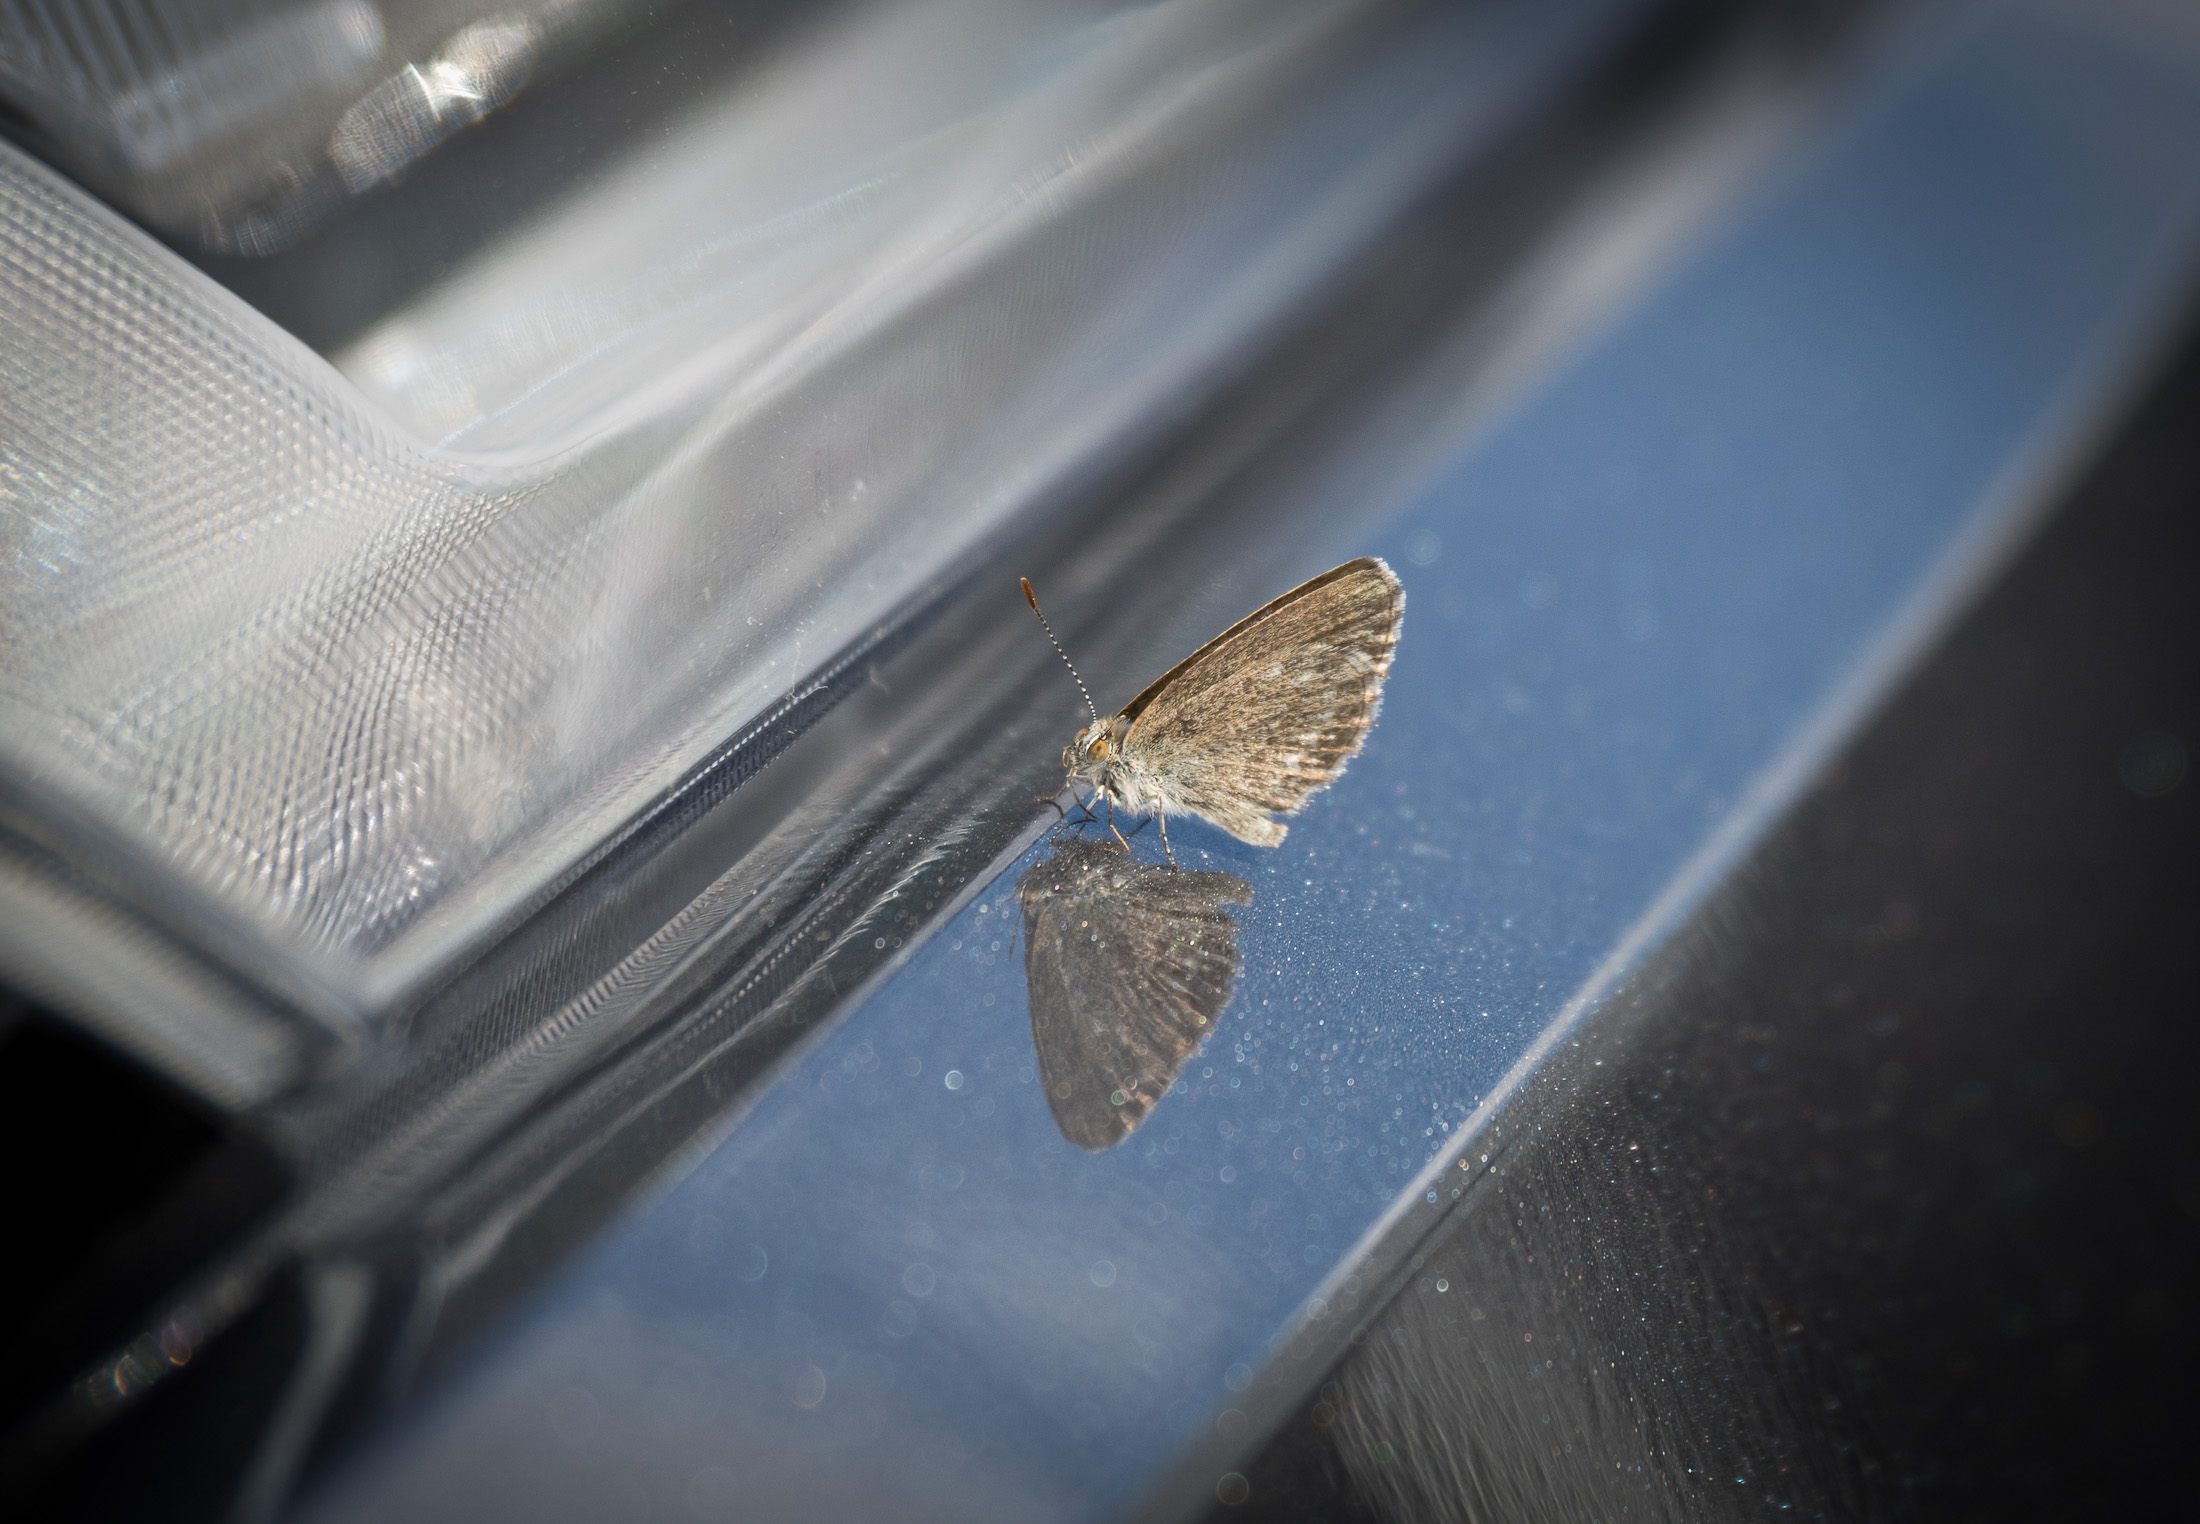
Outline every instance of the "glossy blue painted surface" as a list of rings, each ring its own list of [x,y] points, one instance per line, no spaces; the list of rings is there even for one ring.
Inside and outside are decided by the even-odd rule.
[[[782,1072],[678,1185],[608,1238],[498,1337],[404,1437],[323,1502],[335,1518],[1104,1518],[1136,1501],[1191,1434],[1215,1422],[1279,1332],[1604,960],[1787,742],[1811,721],[1961,536],[2015,508],[2040,443],[2124,373],[2182,277],[2200,213],[2200,62],[2015,9],[1941,44],[1803,157],[1786,183],[1367,546],[1399,568],[1410,603],[1382,723],[1366,752],[1269,853],[1190,824],[1172,832],[1185,865],[1222,867],[1252,882],[1237,995],[1181,1086],[1119,1150],[1090,1156],[1062,1141],[1038,1088],[1008,898],[1019,863]]]

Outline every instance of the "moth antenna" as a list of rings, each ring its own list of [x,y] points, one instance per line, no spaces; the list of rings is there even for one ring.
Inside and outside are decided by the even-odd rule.
[[[1067,667],[1085,699],[1092,714],[1095,727],[1101,722],[1096,706],[1090,693],[1040,608],[1031,585],[1027,577],[1020,580],[1023,592],[1034,613],[1038,618],[1050,641]]]

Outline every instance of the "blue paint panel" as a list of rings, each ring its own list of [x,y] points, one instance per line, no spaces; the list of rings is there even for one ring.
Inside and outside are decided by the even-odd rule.
[[[2039,437],[2118,375],[2191,254],[2200,195],[2200,89],[2156,58],[2014,11],[1978,26],[1824,143],[1783,189],[1467,459],[1373,545],[1406,578],[1409,613],[1382,724],[1363,758],[1267,853],[1191,824],[1173,833],[1188,866],[1224,867],[1253,883],[1238,994],[1183,1082],[1123,1148],[1088,1156],[1061,1140],[1038,1089],[1005,875],[789,1070],[685,1181],[570,1270],[330,1513],[415,1518],[807,1517],[1102,1518],[1140,1496],[1189,1435],[1213,1420],[1294,1313],[1555,1016],[1921,585]]]

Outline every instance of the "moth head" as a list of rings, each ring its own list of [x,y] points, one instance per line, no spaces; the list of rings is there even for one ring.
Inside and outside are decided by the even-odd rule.
[[[1089,768],[1104,766],[1113,751],[1112,742],[1106,723],[1102,722],[1084,728],[1077,733],[1063,754],[1063,761],[1066,768],[1073,772],[1081,772]]]
[[[1117,754],[1126,725],[1118,718],[1111,720],[1102,720],[1079,731],[1063,753],[1063,765],[1074,776],[1085,776],[1096,781]]]

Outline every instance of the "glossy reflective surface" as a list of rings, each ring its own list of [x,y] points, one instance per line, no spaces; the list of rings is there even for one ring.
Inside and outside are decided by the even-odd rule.
[[[1788,179],[1610,337],[1462,457],[1402,518],[1361,544],[1399,567],[1410,603],[1382,720],[1363,756],[1271,852],[1192,824],[1171,832],[1184,867],[1242,878],[1236,991],[1182,1077],[1123,1146],[1091,1153],[1065,1140],[1037,1080],[1013,886],[1046,846],[1006,863],[683,1165],[680,1178],[565,1275],[394,1440],[321,1496],[318,1517],[1103,1518],[1152,1497],[1165,1512],[1208,1495],[1174,1464],[1248,1438],[1244,1407],[1280,1342],[1341,1323],[1459,1160],[1477,1164],[1473,1118],[1728,862],[2003,547],[2183,285],[2200,230],[2200,56],[2122,22],[2012,6],[1916,39],[1851,116],[1796,159]]]
[[[1016,880],[1038,1084],[1066,1140],[1095,1153],[1121,1144],[1182,1081],[1183,1067],[1213,1032],[1240,970],[1236,922],[1225,907],[1250,905],[1251,888],[1244,880],[1228,873],[1179,871],[1141,862],[1110,843],[1070,834]]]
[[[1396,1295],[1246,1473],[1253,1518],[1427,1524],[1462,1518],[1528,1524],[1620,1519],[2149,1518],[2183,1490],[2200,1330],[2200,1226],[2189,1079],[2200,1059],[2191,995],[2200,900],[2200,788],[2126,768],[2200,732],[2200,346],[2187,319],[2178,357],[2055,506],[2048,524],[1707,901],[1505,1106],[1505,1162],[1475,1182]]]

